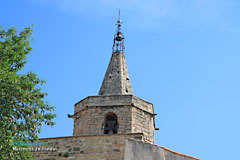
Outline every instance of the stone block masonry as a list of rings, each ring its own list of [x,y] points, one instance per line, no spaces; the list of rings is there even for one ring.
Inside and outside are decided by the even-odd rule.
[[[200,160],[200,159],[190,156],[185,155],[177,152],[172,151],[163,147],[162,147],[155,145],[132,139],[126,139],[125,143],[124,160]]]
[[[74,118],[74,129],[73,136],[88,135],[99,135],[104,134],[104,124],[106,119],[106,115],[112,113],[116,115],[118,124],[117,133],[118,134],[139,133],[143,133],[146,141],[151,142],[149,143],[154,143],[154,133],[155,125],[154,118],[153,105],[152,104],[137,97],[133,95],[129,94],[130,95],[114,95],[94,96],[90,96],[75,104],[74,115],[71,117]]]
[[[35,160],[59,160],[66,159],[89,160],[124,160],[124,155],[125,139],[128,138],[142,140],[143,136],[142,134],[114,134],[112,135],[108,135],[88,136],[75,136],[67,137],[47,138],[39,139],[38,143],[39,142],[46,142],[51,145],[41,145],[31,146],[33,155]]]
[[[84,136],[58,137],[56,138],[47,138],[39,139],[38,143],[46,145],[39,145],[31,146],[32,150],[32,154],[35,160],[64,160],[68,159],[81,160],[200,160],[200,159],[175,152],[165,148],[148,143],[144,142],[144,135],[140,133],[133,134],[118,134],[106,135]]]

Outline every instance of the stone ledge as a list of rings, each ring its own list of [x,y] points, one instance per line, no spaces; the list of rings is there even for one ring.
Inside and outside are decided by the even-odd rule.
[[[86,99],[98,97],[104,98],[102,97],[117,97],[115,96],[122,97],[131,97],[136,98],[145,102],[146,103],[151,104],[149,105],[153,105],[153,104],[147,101],[132,94],[127,94],[123,95],[98,95],[88,96],[81,100],[74,105],[76,105],[86,100]]]
[[[37,140],[43,140],[58,139],[73,138],[84,137],[107,137],[105,136],[110,137],[124,136],[135,135],[139,135],[143,136],[143,133],[131,133],[127,134],[111,134],[97,135],[87,135],[75,136],[71,136],[57,137],[44,138],[40,138]]]

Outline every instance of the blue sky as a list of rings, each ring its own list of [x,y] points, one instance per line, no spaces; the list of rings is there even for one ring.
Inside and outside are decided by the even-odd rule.
[[[89,95],[96,95],[100,88],[111,54],[113,38],[116,28],[115,24],[117,19],[118,9],[120,7],[123,24],[122,30],[125,36],[125,54],[134,94],[154,104],[155,111],[158,115],[156,119],[156,127],[161,129],[155,132],[156,144],[169,148],[176,151],[206,160],[218,159],[219,160],[236,159],[240,142],[240,76],[239,72],[240,66],[240,1],[234,0],[150,0],[146,1],[140,0],[124,0],[120,1],[108,0],[21,0],[6,0],[1,2],[0,18],[2,26],[6,29],[17,24],[19,30],[34,23],[33,41],[31,45],[34,49],[28,57],[28,62],[22,72],[33,71],[48,82],[42,87],[49,95],[46,99],[51,105],[56,106],[55,114],[57,112],[56,126],[52,127],[43,126],[40,138],[48,137],[71,136],[73,132],[73,120],[67,118],[67,114],[73,114],[74,104]]]

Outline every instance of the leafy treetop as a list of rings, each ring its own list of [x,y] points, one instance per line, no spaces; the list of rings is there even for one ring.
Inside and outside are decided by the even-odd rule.
[[[52,126],[55,124],[52,120],[57,116],[51,112],[56,108],[51,106],[43,99],[48,94],[41,91],[41,86],[46,82],[38,77],[35,73],[29,72],[26,74],[20,74],[18,73],[24,66],[27,62],[26,55],[28,55],[32,49],[30,46],[32,31],[32,26],[25,28],[19,34],[15,26],[5,31],[0,25],[0,159],[24,159],[31,154],[27,151],[22,151],[14,150],[13,142],[24,142],[37,140],[38,136],[37,134],[41,132],[42,123]]]

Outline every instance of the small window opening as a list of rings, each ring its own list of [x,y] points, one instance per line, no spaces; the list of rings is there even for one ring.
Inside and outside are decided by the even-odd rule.
[[[126,78],[126,80],[129,80],[129,78]]]
[[[118,125],[117,118],[116,114],[112,113],[109,113],[106,117],[104,127],[104,134],[117,134]]]
[[[118,70],[118,75],[120,73]]]

